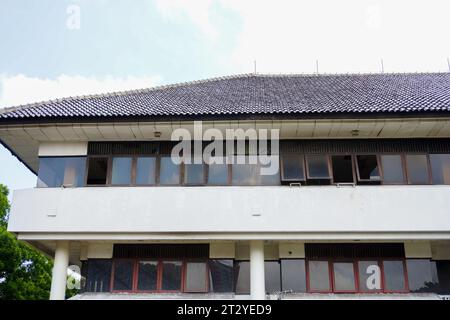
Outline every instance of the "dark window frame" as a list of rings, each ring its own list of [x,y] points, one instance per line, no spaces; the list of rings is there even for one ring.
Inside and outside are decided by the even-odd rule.
[[[137,155],[133,157],[134,166],[133,173],[133,178],[131,186],[140,187],[151,187],[156,186],[158,185],[159,171],[159,159],[158,155]],[[139,158],[154,158],[155,160],[155,170],[154,168],[155,182],[152,184],[139,184],[136,182],[137,178],[137,163]]]
[[[280,181],[283,182],[306,182],[307,178],[306,173],[306,165],[305,154],[299,153],[285,153],[279,157],[280,159],[279,169],[280,171]],[[303,179],[293,179],[285,178],[284,175],[284,158],[287,157],[297,157],[301,158],[301,160],[299,159],[303,165],[302,164],[303,172]]]
[[[405,294],[410,293],[408,279],[406,262],[406,258],[402,257],[397,257],[381,258],[355,258],[351,259],[339,258],[305,258],[306,286],[306,293],[343,294],[341,293],[362,294],[375,294],[380,293],[387,294],[392,293]],[[376,261],[380,269],[381,283],[381,290],[376,290],[366,291],[361,289],[359,278],[359,261]],[[355,286],[356,290],[349,291],[337,290],[335,288],[334,273],[333,262],[353,262]],[[311,290],[310,281],[309,261],[324,261],[328,263],[328,273],[330,288],[330,290]],[[401,261],[403,265],[403,274],[405,286],[404,285],[404,290],[386,290],[385,282],[384,261]]]
[[[330,180],[330,183],[333,183],[333,179],[331,161],[330,154],[326,153],[324,154],[307,154],[305,155],[306,173],[306,180]],[[318,177],[310,176],[309,169],[308,155],[309,156],[325,156],[327,161],[328,173],[328,177]]]
[[[379,182],[381,185],[383,182],[383,174],[381,166],[381,154],[371,153],[358,153],[353,155],[354,160],[354,164],[356,172],[356,176],[357,182],[369,182],[367,183],[374,182]],[[374,156],[376,157],[378,172],[379,170],[379,175],[380,179],[378,180],[364,179],[361,178],[360,173],[358,161],[358,156]]]
[[[333,185],[339,185],[352,184],[356,185],[358,180],[357,177],[356,173],[356,169],[355,167],[357,166],[356,161],[356,155],[351,153],[335,153],[333,154],[329,154],[329,161],[331,178],[330,179],[330,184]],[[350,156],[351,158],[352,175],[353,181],[351,182],[335,182],[334,180],[334,176],[333,165],[332,160],[333,156]]]
[[[112,261],[111,271],[110,288],[110,293],[182,293],[205,293],[209,292],[209,259],[205,259],[167,258],[114,258]],[[204,291],[198,291],[186,290],[186,279],[187,263],[191,262],[201,262],[206,264],[205,272],[205,287]],[[157,283],[156,290],[138,290],[139,272],[139,261],[157,261]],[[162,290],[163,270],[163,262],[181,262],[181,279],[180,290]],[[132,276],[132,285],[131,290],[114,290],[115,276],[115,267],[116,261],[133,261]]]

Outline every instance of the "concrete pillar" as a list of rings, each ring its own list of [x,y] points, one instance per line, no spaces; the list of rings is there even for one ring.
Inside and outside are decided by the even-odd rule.
[[[57,241],[56,244],[55,254],[54,261],[54,266],[52,272],[52,280],[51,285],[50,300],[64,300],[65,296],[67,277],[67,272],[69,261],[69,241]]]
[[[264,242],[261,240],[251,240],[250,243],[250,287],[251,299],[256,300],[262,300],[266,298],[265,285],[264,257]]]

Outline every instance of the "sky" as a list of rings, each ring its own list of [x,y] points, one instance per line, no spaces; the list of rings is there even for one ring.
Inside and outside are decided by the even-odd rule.
[[[385,72],[414,72],[449,71],[450,43],[450,0],[389,0],[385,1],[367,0],[274,0],[103,0],[0,0],[0,108],[10,106],[68,96],[133,89],[220,76],[255,72],[262,73],[346,73],[382,72],[382,63]],[[0,146],[0,181],[13,190],[34,187],[36,183],[36,177],[4,148]]]

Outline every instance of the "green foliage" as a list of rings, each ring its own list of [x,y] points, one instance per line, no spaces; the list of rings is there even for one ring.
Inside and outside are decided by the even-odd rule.
[[[6,227],[8,215],[10,207],[10,205],[8,199],[9,192],[8,188],[4,185],[0,183],[0,226],[2,227]]]
[[[51,279],[52,261],[33,248],[15,238],[15,236],[6,230],[7,224],[7,218],[10,206],[7,197],[9,192],[6,186],[0,184],[0,300],[5,299],[25,299],[29,300],[48,299],[51,285]]]

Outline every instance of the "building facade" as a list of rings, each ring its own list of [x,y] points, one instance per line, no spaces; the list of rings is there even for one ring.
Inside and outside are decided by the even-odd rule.
[[[37,175],[37,188],[14,191],[8,229],[21,239],[54,258],[51,299],[64,299],[67,266],[78,266],[84,279],[79,299],[151,298],[333,298],[401,298],[438,299],[450,293],[450,73],[424,74],[300,75],[243,75],[211,79],[141,90],[61,99],[0,110],[0,137],[2,144]],[[181,135],[190,137],[181,152],[177,152]],[[180,161],[174,161],[174,154],[182,156]]]

